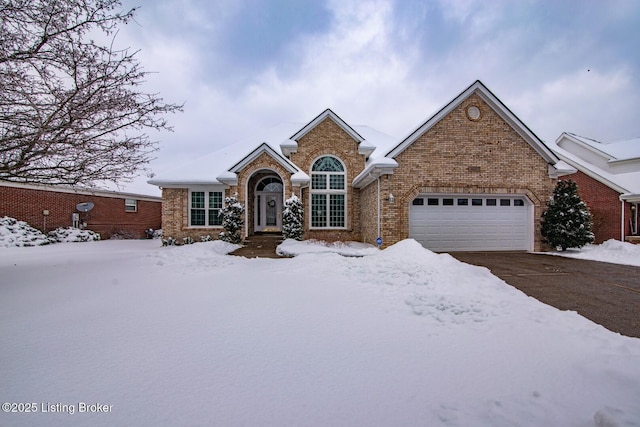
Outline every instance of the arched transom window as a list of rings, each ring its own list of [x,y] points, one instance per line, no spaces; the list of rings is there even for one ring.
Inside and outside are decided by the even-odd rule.
[[[346,225],[346,175],[344,165],[338,158],[330,156],[325,156],[316,160],[312,166],[311,175],[311,228],[344,228]]]
[[[275,177],[268,177],[261,180],[256,187],[256,191],[273,192],[283,192],[283,186],[282,182],[279,178]]]

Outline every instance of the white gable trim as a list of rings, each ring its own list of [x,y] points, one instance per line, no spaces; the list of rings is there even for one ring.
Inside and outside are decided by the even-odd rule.
[[[265,142],[264,142],[228,170],[230,172],[237,173],[249,164],[258,158],[261,154],[265,153],[275,160],[286,170],[292,174],[298,172],[298,169],[289,161],[284,157],[278,153]]]
[[[598,174],[586,166],[565,156],[560,153],[555,154],[563,161],[590,177],[596,180],[614,190],[622,194],[629,193],[629,191]]]
[[[364,141],[364,138],[359,134],[338,116],[330,109],[327,109],[319,115],[306,125],[300,130],[289,138],[291,140],[296,142],[313,129],[324,120],[328,117],[332,120],[339,126],[356,141],[359,143]]]
[[[478,94],[483,100],[529,144],[547,163],[556,164],[558,160],[552,151],[514,114],[480,81],[478,80],[470,86],[431,117],[412,132],[385,156],[395,158],[426,132],[446,116],[457,107],[465,100],[474,93]]]

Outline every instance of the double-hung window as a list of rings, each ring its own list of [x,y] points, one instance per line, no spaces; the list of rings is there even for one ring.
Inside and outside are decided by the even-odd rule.
[[[222,218],[218,215],[223,206],[223,199],[221,191],[190,191],[189,216],[189,225],[205,227],[210,226],[222,226]]]
[[[346,224],[346,175],[344,165],[338,158],[330,156],[325,156],[316,160],[312,166],[311,175],[311,228],[345,228]]]

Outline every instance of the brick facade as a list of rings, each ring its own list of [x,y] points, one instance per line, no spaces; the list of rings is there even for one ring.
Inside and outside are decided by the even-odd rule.
[[[311,229],[311,186],[293,187],[291,179],[291,171],[278,159],[265,150],[252,161],[236,170],[238,184],[227,186],[225,196],[238,192],[238,199],[246,208],[244,237],[254,232],[254,194],[256,185],[262,177],[277,176],[284,182],[283,198],[288,198],[292,192],[301,198],[305,212],[303,237],[330,241],[351,240],[375,243],[377,237],[381,236],[385,247],[409,237],[409,206],[413,199],[420,193],[517,195],[528,198],[531,218],[532,248],[537,251],[545,249],[540,236],[540,218],[557,180],[549,177],[549,160],[554,156],[545,157],[538,152],[476,92],[471,92],[408,146],[394,158],[399,165],[392,174],[384,175],[359,189],[352,186],[353,181],[366,167],[366,156],[359,153],[359,141],[330,115],[320,116],[310,129],[304,128],[294,136],[297,145],[288,158],[303,173],[311,175],[311,167],[318,158],[329,155],[339,158],[345,166],[346,182],[346,226],[340,229]],[[189,204],[188,188],[163,188],[163,227],[165,234],[179,239],[188,235],[195,239],[207,234],[216,237],[220,229],[211,228],[192,228],[188,226]],[[467,117],[468,106],[476,106],[480,112],[479,117]],[[395,195],[393,204],[389,199],[390,194]]]
[[[534,251],[542,250],[540,230],[540,219],[548,198],[552,193],[556,181],[548,176],[548,164],[522,137],[476,94],[472,94],[395,158],[399,165],[394,174],[381,177],[380,181],[382,202],[381,217],[381,234],[385,245],[391,245],[409,236],[409,204],[419,193],[502,194],[525,194],[534,206]],[[364,190],[363,221],[369,223],[375,219],[377,197],[372,194],[377,191],[377,183],[373,182]],[[466,114],[467,107],[473,105],[478,107],[482,113],[478,120],[470,120]],[[363,234],[364,240],[370,243],[376,242],[370,226]],[[392,205],[387,198],[391,192],[395,200]]]
[[[298,142],[297,152],[291,155],[291,161],[310,176],[313,162],[324,155],[331,155],[337,157],[344,163],[346,171],[346,180],[347,198],[346,207],[347,213],[345,229],[335,230],[329,230],[311,229],[310,224],[311,207],[310,203],[309,189],[305,188],[302,194],[302,200],[305,211],[305,239],[311,238],[332,241],[361,240],[360,207],[360,193],[358,189],[353,188],[350,184],[354,179],[365,167],[365,157],[358,152],[359,143],[355,140],[330,118],[326,118],[301,138]]]
[[[574,181],[578,187],[578,192],[581,198],[587,205],[592,215],[593,225],[593,231],[596,239],[595,243],[601,243],[610,239],[620,240],[621,236],[621,223],[622,203],[619,198],[621,194],[587,175],[579,171],[577,173],[563,177],[562,179]],[[631,235],[631,229],[629,220],[632,214],[631,203],[625,203],[625,217],[627,220],[625,226],[625,235]]]
[[[79,213],[80,218],[80,222],[86,222],[86,228],[101,234],[102,239],[107,239],[117,234],[124,237],[135,238],[145,237],[145,230],[151,228],[155,230],[161,227],[161,199],[155,197],[97,191],[75,190],[52,187],[16,185],[7,183],[0,185],[0,217],[7,216],[26,222],[33,227],[43,231],[50,231],[59,227],[68,227],[72,225],[72,213]],[[94,208],[88,213],[80,213],[76,209],[77,204],[88,202],[94,203]],[[125,199],[137,199],[137,212],[125,212]],[[46,216],[42,214],[45,210],[50,213]]]

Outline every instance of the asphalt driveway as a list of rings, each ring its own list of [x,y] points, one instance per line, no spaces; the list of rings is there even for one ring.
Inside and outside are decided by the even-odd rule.
[[[518,252],[459,252],[450,254],[462,262],[489,268],[492,273],[518,289],[542,302],[563,310],[572,310],[610,330],[629,336],[640,338],[640,267],[629,266],[555,256]]]

